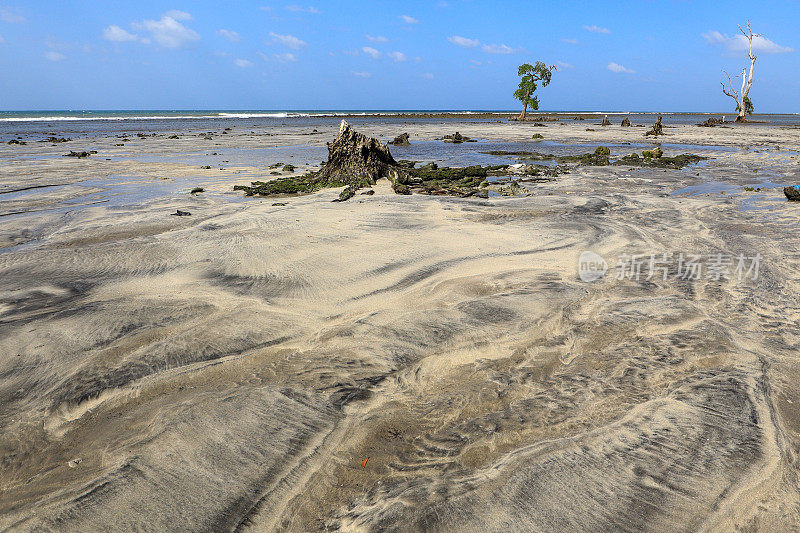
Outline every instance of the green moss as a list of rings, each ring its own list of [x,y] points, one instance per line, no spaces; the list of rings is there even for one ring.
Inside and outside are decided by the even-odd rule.
[[[544,138],[542,134],[537,133],[532,136],[532,139],[542,139]]]
[[[646,157],[641,158],[636,154],[630,154],[613,163],[616,165],[634,165],[643,167],[680,169],[703,160],[706,160],[707,158],[691,154],[683,154],[673,157],[654,157],[652,152],[646,151],[642,154]],[[651,155],[647,156],[648,152]]]
[[[598,156],[610,156],[610,150],[608,147],[600,146],[595,150],[594,154]]]

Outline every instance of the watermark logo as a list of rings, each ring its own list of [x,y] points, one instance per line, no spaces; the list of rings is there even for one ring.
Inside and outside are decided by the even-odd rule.
[[[578,263],[578,274],[580,279],[585,282],[592,282],[603,278],[608,270],[608,264],[603,257],[591,251],[585,251],[579,256]]]
[[[622,254],[617,258],[614,277],[618,280],[647,281],[658,279],[665,281],[669,278],[684,280],[699,280],[704,279],[713,281],[730,280],[758,279],[760,269],[761,255],[757,253],[751,257],[745,254],[733,255],[718,253],[705,255],[704,254],[678,253]],[[581,280],[585,282],[596,281],[604,277],[609,269],[607,262],[599,255],[590,251],[585,251],[580,256],[578,262],[578,273]]]

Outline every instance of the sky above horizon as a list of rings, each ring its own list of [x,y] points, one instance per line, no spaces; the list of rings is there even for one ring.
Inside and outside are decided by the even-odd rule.
[[[623,2],[497,2],[476,0],[340,2],[305,0],[227,2],[196,0],[110,2],[97,0],[0,2],[0,110],[110,109],[423,109],[507,110],[522,107],[513,99],[519,63],[540,61],[559,66],[550,86],[539,91],[542,110],[627,111],[690,111],[733,112],[734,102],[720,91],[725,68],[733,76],[749,63],[737,25],[750,19],[754,32],[764,35],[756,41],[758,57],[751,96],[757,113],[800,113],[800,31],[800,4],[797,0],[755,3],[734,0],[723,4],[687,0]]]

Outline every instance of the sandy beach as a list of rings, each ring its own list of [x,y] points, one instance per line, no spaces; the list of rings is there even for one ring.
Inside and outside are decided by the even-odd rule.
[[[800,522],[800,363],[800,277],[800,204],[785,201],[782,186],[800,183],[800,126],[753,124],[709,128],[665,122],[665,136],[648,139],[645,127],[599,126],[600,117],[541,123],[452,117],[391,123],[373,117],[351,122],[358,131],[385,142],[407,131],[411,146],[389,146],[394,158],[459,166],[518,162],[515,157],[484,154],[495,148],[579,154],[607,145],[614,157],[659,146],[668,157],[689,152],[708,158],[682,169],[576,165],[550,182],[527,183],[517,195],[482,198],[394,194],[387,179],[377,182],[372,193],[334,204],[341,188],[282,198],[245,197],[232,187],[269,179],[318,169],[339,127],[338,120],[267,127],[246,119],[229,128],[97,133],[52,131],[70,142],[40,142],[42,133],[20,134],[25,145],[0,144],[0,529],[17,531],[162,530],[223,531],[793,531]],[[578,259],[587,250],[608,262],[607,275],[591,283],[581,280]],[[672,257],[656,275],[631,275],[623,258]],[[696,280],[682,277],[675,257],[701,255],[706,269]],[[715,256],[731,259],[730,275],[715,279],[707,264]],[[480,142],[449,146],[439,139],[457,131]],[[745,258],[749,272],[734,275],[737,258]],[[63,155],[83,150],[98,152],[83,159]]]

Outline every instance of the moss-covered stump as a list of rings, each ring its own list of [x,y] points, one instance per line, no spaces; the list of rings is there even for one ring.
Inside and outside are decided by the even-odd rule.
[[[315,192],[323,188],[352,187],[354,191],[361,187],[372,186],[379,178],[387,178],[395,185],[406,180],[405,169],[394,160],[387,146],[376,139],[367,137],[353,130],[346,121],[342,120],[339,133],[335,140],[327,144],[329,156],[327,161],[320,170],[300,176],[281,178],[265,182],[253,182],[250,186],[236,185],[233,190],[243,190],[247,196],[258,195],[266,196],[299,194]]]

